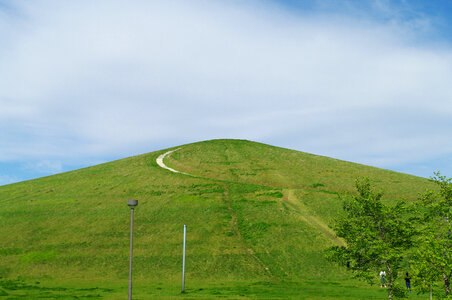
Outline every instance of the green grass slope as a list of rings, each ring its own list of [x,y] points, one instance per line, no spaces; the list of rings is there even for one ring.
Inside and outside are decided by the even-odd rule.
[[[245,299],[251,298],[368,299],[385,297],[384,291],[351,279],[346,270],[327,261],[322,250],[331,245],[341,243],[327,225],[342,207],[338,195],[353,192],[354,179],[359,176],[370,176],[377,186],[385,190],[387,199],[400,198],[412,200],[429,185],[427,179],[243,140],[214,140],[185,145],[165,158],[165,165],[192,175],[175,174],[156,165],[156,158],[170,149],[159,151],[48,177],[0,187],[0,298],[95,298],[124,299],[127,293],[130,213],[125,200],[132,198],[140,200],[135,215],[134,250],[134,294],[137,299],[210,298]],[[181,295],[182,236],[183,224],[187,224],[186,294]]]

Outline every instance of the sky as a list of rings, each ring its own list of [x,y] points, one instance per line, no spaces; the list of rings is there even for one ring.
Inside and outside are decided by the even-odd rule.
[[[452,178],[452,2],[411,0],[309,1],[296,0],[226,1],[207,0],[141,1],[90,0],[66,1],[28,0],[16,1],[0,0],[0,185],[41,177],[192,142],[221,138],[245,139],[430,178],[436,170]]]

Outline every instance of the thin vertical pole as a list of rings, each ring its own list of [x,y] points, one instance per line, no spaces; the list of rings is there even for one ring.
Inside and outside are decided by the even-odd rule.
[[[186,241],[186,226],[188,225],[184,225],[184,229],[183,244],[183,259],[182,276],[182,293],[185,293],[185,259]]]
[[[131,207],[131,219],[130,238],[130,250],[129,269],[129,280],[128,295],[128,299],[131,300],[132,300],[132,262],[133,244],[133,221],[134,209],[135,208]]]

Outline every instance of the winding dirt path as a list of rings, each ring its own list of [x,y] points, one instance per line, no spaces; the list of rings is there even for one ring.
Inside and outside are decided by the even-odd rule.
[[[181,174],[190,175],[190,174],[178,171],[169,167],[164,164],[163,159],[168,155],[169,155],[174,152],[182,148],[178,148],[174,150],[171,150],[159,156],[156,160],[156,162],[159,166],[172,172]]]

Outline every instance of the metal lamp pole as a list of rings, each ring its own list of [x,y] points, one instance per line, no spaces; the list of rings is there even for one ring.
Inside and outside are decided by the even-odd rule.
[[[131,214],[130,241],[130,251],[129,270],[129,278],[128,295],[128,299],[131,300],[132,298],[132,266],[133,246],[133,223],[134,209],[138,204],[138,200],[127,200],[127,204],[131,209]]]

